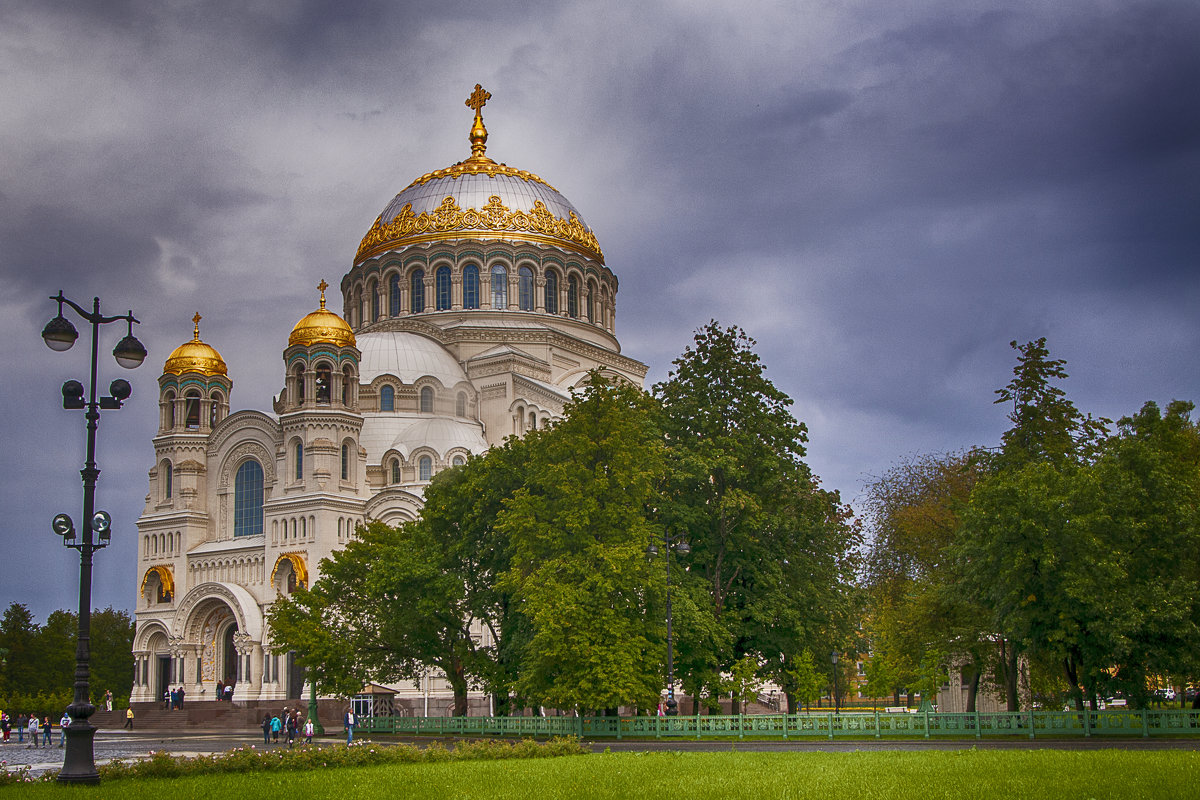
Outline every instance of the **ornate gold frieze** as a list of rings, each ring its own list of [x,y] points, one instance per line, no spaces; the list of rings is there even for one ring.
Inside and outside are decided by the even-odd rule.
[[[596,237],[571,210],[568,220],[557,217],[538,199],[531,211],[511,210],[503,204],[500,195],[492,195],[482,209],[460,209],[452,195],[445,197],[438,208],[416,215],[410,202],[388,223],[384,223],[381,215],[363,238],[355,260],[359,262],[390,246],[402,243],[431,240],[453,234],[457,237],[464,233],[522,234],[545,237],[566,243],[603,263],[603,257]]]

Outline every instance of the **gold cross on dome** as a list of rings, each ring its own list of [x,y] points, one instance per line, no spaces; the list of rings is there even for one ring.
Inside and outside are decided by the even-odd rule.
[[[199,323],[203,317],[197,311],[192,320],[194,323],[194,340],[199,341]]]
[[[475,110],[476,114],[480,114],[483,107],[492,96],[482,88],[481,84],[477,84],[473,92],[466,101],[466,106]]]
[[[323,278],[317,288],[318,288],[321,294],[320,301],[320,307],[322,310],[325,309],[326,302],[325,297],[325,291],[328,287],[328,285]]]

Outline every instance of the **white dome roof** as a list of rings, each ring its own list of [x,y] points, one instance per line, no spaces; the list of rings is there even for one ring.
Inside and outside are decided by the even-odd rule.
[[[440,343],[421,335],[407,332],[377,332],[360,334],[357,338],[357,345],[361,353],[360,366],[361,383],[368,384],[383,374],[396,376],[407,385],[423,377],[429,376],[437,379],[447,389],[468,380],[461,365]]]
[[[408,459],[414,450],[423,447],[431,448],[442,459],[453,448],[462,448],[472,454],[480,454],[488,448],[480,423],[463,419],[384,413],[369,413],[364,415],[364,422],[359,441],[367,451],[368,463],[378,464],[389,450],[396,450],[404,459]]]

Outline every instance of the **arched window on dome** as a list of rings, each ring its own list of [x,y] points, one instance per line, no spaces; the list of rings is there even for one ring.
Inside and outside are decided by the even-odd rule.
[[[457,417],[466,417],[466,411],[467,397],[465,392],[459,392],[456,397],[456,407],[455,412]]]
[[[558,314],[559,302],[558,274],[552,270],[548,270],[546,274],[544,305],[546,313],[551,314]]]
[[[380,300],[377,281],[372,280],[369,285],[368,290],[370,296],[371,322],[375,322],[378,320],[380,311]]]
[[[506,309],[508,304],[507,297],[507,272],[503,266],[496,264],[491,269],[491,304],[493,309]]]
[[[343,368],[342,390],[341,397],[342,405],[349,409],[353,404],[353,387],[354,375],[350,365]]]
[[[595,303],[597,295],[597,286],[595,281],[588,280],[585,300],[586,318],[588,322],[596,323],[595,308]]]
[[[401,311],[401,288],[399,274],[392,274],[389,279],[389,316],[394,317],[399,315]]]
[[[451,307],[451,275],[449,267],[443,266],[437,269],[435,273],[435,298],[436,310],[449,310]]]
[[[200,393],[197,391],[189,391],[186,396],[185,401],[185,427],[190,430],[195,430],[199,429],[200,423]]]
[[[341,474],[340,476],[342,481],[349,481],[349,475],[350,457],[348,444],[343,443],[341,447],[341,465]]]
[[[518,305],[520,310],[525,311],[533,311],[533,297],[534,287],[533,272],[528,266],[521,266],[518,271]]]
[[[433,388],[426,386],[420,390],[420,405],[419,407],[420,413],[433,413]]]
[[[461,466],[465,465],[465,461],[464,457],[460,455],[453,456],[452,465],[455,466]]]
[[[432,474],[432,459],[428,456],[421,456],[418,461],[418,479],[421,481],[430,481]]]
[[[293,442],[293,455],[294,477],[295,481],[299,481],[303,480],[304,453],[304,448],[302,442],[298,439]]]
[[[424,270],[418,269],[412,273],[410,283],[410,303],[411,313],[422,313],[425,308],[424,277]]]
[[[315,396],[317,404],[331,404],[331,368],[328,362],[321,361],[316,366]]]
[[[169,460],[164,460],[160,466],[160,473],[162,476],[163,500],[171,500],[173,496],[173,474],[172,465]]]
[[[390,412],[394,411],[394,388],[389,385],[384,385],[380,391],[380,411]]]
[[[306,393],[305,388],[305,366],[302,362],[296,364],[293,370],[293,376],[296,394],[295,401],[295,405],[303,405]]]
[[[247,460],[238,469],[235,476],[234,537],[262,534],[263,530],[263,471],[261,466],[256,460]]]
[[[210,428],[215,428],[221,417],[221,412],[220,408],[223,401],[223,397],[221,393],[217,392],[213,392],[210,396]]]
[[[479,290],[479,270],[477,266],[473,264],[468,264],[463,270],[463,309],[479,309],[480,305]]]
[[[567,282],[567,312],[569,317],[574,318],[578,318],[579,310],[578,304],[579,286],[578,276],[570,275]]]
[[[532,431],[537,429],[537,418],[535,412],[531,411],[528,416],[528,430]]]
[[[400,463],[398,459],[393,458],[390,463],[390,482],[393,484],[399,484],[401,481],[401,470]]]
[[[175,425],[176,413],[175,407],[176,399],[176,394],[172,391],[168,391],[164,398],[164,427],[168,430],[174,429]]]

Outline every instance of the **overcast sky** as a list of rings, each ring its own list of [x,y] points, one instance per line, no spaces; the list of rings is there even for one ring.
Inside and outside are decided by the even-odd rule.
[[[1113,418],[1135,412],[1145,400],[1199,399],[1197,270],[1200,254],[1200,3],[1127,0],[796,0],[792,2],[524,2],[332,3],[6,0],[0,36],[0,333],[9,353],[0,387],[0,605],[23,601],[41,622],[52,609],[77,607],[78,558],[49,531],[50,517],[63,510],[80,522],[84,419],[59,407],[60,383],[87,377],[86,337],[68,354],[51,353],[38,338],[60,288],[81,304],[98,294],[107,313],[135,312],[150,358],[137,372],[121,371],[107,354],[124,331],[109,325],[102,337],[101,382],[130,378],[134,398],[100,420],[98,504],[114,516],[114,545],[96,557],[94,606],[132,608],[138,581],[134,525],[147,491],[161,366],[200,311],[202,338],[222,352],[234,381],[233,408],[267,410],[283,382],[282,351],[294,322],[316,306],[316,283],[338,284],[375,217],[411,179],[469,156],[467,96],[477,82],[490,91],[488,156],[539,174],[569,198],[595,232],[620,285],[616,328],[625,353],[649,364],[648,384],[662,380],[697,328],[711,319],[743,327],[810,433],[809,461],[826,484],[852,503],[866,481],[909,454],[995,444],[1008,423],[992,392],[1008,381],[1015,358],[1008,342],[1047,336],[1052,355],[1068,360],[1068,394],[1082,410]]]

